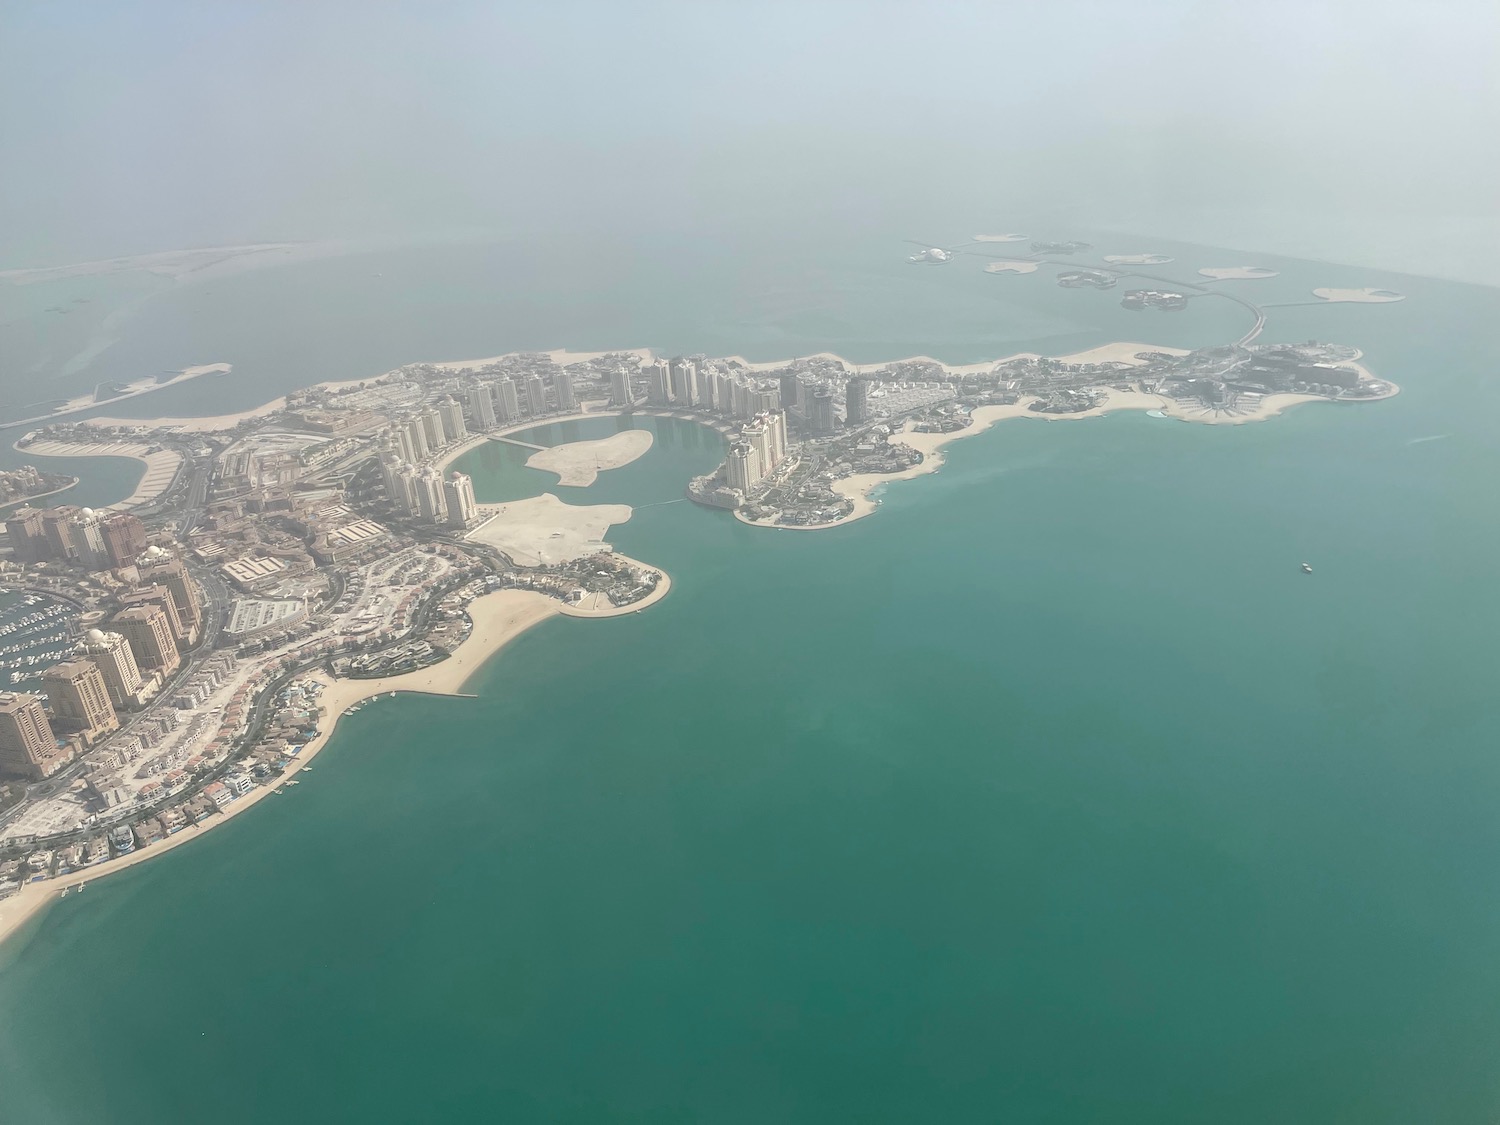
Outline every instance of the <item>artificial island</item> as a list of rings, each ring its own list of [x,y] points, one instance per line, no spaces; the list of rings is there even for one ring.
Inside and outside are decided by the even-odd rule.
[[[1055,359],[1031,354],[958,367],[924,357],[861,366],[826,353],[773,363],[700,355],[665,358],[648,351],[514,353],[482,360],[408,365],[367,380],[315,386],[251,411],[207,419],[57,421],[21,436],[15,447],[42,456],[133,456],[147,466],[135,493],[109,510],[22,505],[8,512],[0,591],[0,937],[55,895],[162,851],[299,782],[339,716],[375,696],[404,690],[455,695],[482,661],[516,634],[555,614],[587,619],[641,612],[671,588],[665,571],[614,551],[604,537],[633,513],[627,504],[570,504],[552,493],[505,503],[482,503],[455,460],[490,440],[525,448],[528,466],[556,475],[558,487],[582,488],[647,452],[651,432],[627,426],[607,438],[542,447],[522,433],[550,421],[644,414],[688,418],[726,436],[726,457],[714,471],[685,483],[685,497],[761,528],[836,529],[874,511],[877,485],[935,470],[945,444],[1008,418],[1060,421],[1125,410],[1208,424],[1256,422],[1302,402],[1361,403],[1393,396],[1399,388],[1363,367],[1357,348],[1327,343],[1256,345],[1247,339],[1193,351],[1125,342]]]

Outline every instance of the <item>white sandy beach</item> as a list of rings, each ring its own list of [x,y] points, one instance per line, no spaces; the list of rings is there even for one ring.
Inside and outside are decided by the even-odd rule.
[[[141,418],[97,417],[82,420],[81,425],[109,428],[127,428],[172,430],[181,433],[204,433],[230,430],[243,421],[266,416],[287,408],[287,396],[281,396],[259,406],[233,413],[212,416]],[[320,383],[309,389],[338,390],[371,382],[381,376],[373,376],[367,379],[355,379]],[[229,370],[230,364],[216,364],[184,370],[203,373],[220,369]]]
[[[104,428],[128,428],[170,430],[182,433],[205,433],[232,429],[242,421],[262,417],[286,408],[286,400],[284,396],[256,407],[235,413],[214,416],[143,418],[95,417],[83,420],[82,425]]]
[[[398,676],[367,680],[338,680],[321,673],[307,677],[326,684],[319,703],[325,709],[318,736],[306,745],[288,768],[282,780],[292,779],[327,743],[344,711],[362,700],[393,691],[457,696],[473,673],[508,642],[541,621],[563,612],[559,602],[533,591],[505,590],[484,595],[468,605],[468,612],[473,624],[472,632],[448,659],[433,667]],[[60,896],[64,889],[101,878],[154,858],[187,843],[272,795],[279,782],[256,788],[201,825],[186,827],[163,841],[136,852],[60,878],[27,885],[0,905],[0,943],[20,929],[27,921]]]
[[[1146,252],[1129,254],[1105,255],[1103,261],[1113,264],[1154,265],[1173,263],[1174,258],[1163,254]]]
[[[1011,243],[1024,241],[1029,237],[1025,234],[1013,233],[996,235],[990,234],[976,234],[971,236],[972,241],[987,243]]]
[[[556,474],[560,486],[587,487],[595,482],[598,472],[619,468],[632,463],[648,452],[654,441],[650,430],[623,430],[603,439],[566,443],[540,450],[529,457],[526,463],[529,467]]]

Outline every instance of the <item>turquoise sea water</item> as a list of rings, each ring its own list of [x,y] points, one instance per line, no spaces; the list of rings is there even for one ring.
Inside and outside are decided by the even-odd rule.
[[[1500,1111],[1500,783],[1494,677],[1497,446],[1493,290],[1278,260],[1282,278],[1240,285],[1293,301],[1314,284],[1386,285],[1411,295],[1402,305],[1275,309],[1267,338],[1349,341],[1405,390],[1396,400],[1356,407],[1307,406],[1264,425],[1205,428],[1131,414],[1074,422],[1012,421],[952,446],[941,473],[888,486],[878,515],[826,533],[768,532],[676,499],[687,476],[718,461],[720,436],[679,420],[635,419],[657,438],[647,457],[563,498],[641,505],[610,541],[673,574],[672,594],[648,612],[605,621],[550,620],[516,641],[477,676],[478,700],[383,699],[344,721],[304,784],[176,853],[69,896],[0,955],[0,1118],[19,1121],[600,1121],[1484,1122]],[[953,361],[1000,353],[1004,340],[1209,342],[1233,335],[1243,316],[1192,309],[1180,319],[1126,315],[1111,294],[1062,292],[1044,280],[917,270],[838,275],[838,302],[798,320],[795,268],[756,348],[647,309],[614,326],[626,339],[492,336],[474,355],[520,346],[647,343],[771,355],[829,345],[866,359],[926,350]],[[482,500],[550,489],[515,450],[492,444],[466,456]],[[1240,260],[1203,248],[1101,244],[1178,253],[1177,271]],[[617,421],[539,428],[541,441],[603,436]],[[948,348],[936,289],[958,293]],[[694,308],[735,303],[713,284]]]

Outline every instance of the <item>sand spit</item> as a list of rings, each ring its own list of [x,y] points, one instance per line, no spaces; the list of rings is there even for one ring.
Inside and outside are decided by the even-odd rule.
[[[594,483],[599,472],[626,466],[647,453],[654,442],[651,431],[634,429],[619,432],[603,439],[565,443],[534,453],[526,462],[526,466],[559,475],[559,486],[586,487]]]
[[[1278,276],[1278,271],[1262,267],[1250,266],[1237,266],[1233,267],[1213,267],[1203,268],[1198,271],[1200,275],[1216,280],[1244,280],[1268,278]]]
[[[215,416],[193,417],[166,417],[151,419],[142,418],[96,417],[83,420],[81,424],[101,428],[119,428],[149,430],[167,430],[183,433],[203,433],[230,430],[243,421],[262,417],[284,409],[287,403],[284,396],[257,407],[236,413]]]
[[[231,430],[244,421],[264,417],[287,408],[287,396],[281,396],[257,407],[230,414],[196,417],[129,418],[115,417],[95,417],[84,420],[79,424],[102,428],[120,428],[146,430],[167,430],[182,433],[207,433]],[[375,381],[373,378],[323,382],[310,389],[335,391]],[[184,370],[206,372],[230,369],[230,364],[217,364]]]
[[[570,561],[610,548],[603,538],[610,526],[627,522],[634,511],[629,505],[569,505],[548,492],[539,496],[497,505],[484,505],[480,508],[485,521],[468,533],[467,539],[493,546],[507,555],[519,566],[551,565]]]
[[[1036,272],[1039,267],[1039,263],[1034,261],[1005,259],[998,259],[988,263],[984,267],[984,271],[990,273],[1007,273],[1024,274]]]
[[[995,235],[977,234],[971,236],[972,241],[984,243],[1010,243],[1026,241],[1029,236],[1017,233]]]
[[[145,466],[145,472],[131,494],[123,500],[107,506],[113,510],[126,510],[150,503],[167,491],[175,477],[183,459],[178,451],[167,449],[155,449],[144,444],[125,442],[95,443],[89,442],[77,443],[37,440],[24,447],[14,446],[22,453],[47,457],[122,457],[138,461]]]
[[[1166,264],[1176,261],[1172,256],[1156,253],[1136,253],[1132,254],[1105,255],[1102,260],[1112,264],[1147,265],[1157,265]]]
[[[343,712],[358,702],[393,690],[456,696],[474,672],[509,641],[541,621],[563,612],[556,600],[532,591],[504,590],[481,596],[467,607],[474,628],[448,659],[433,667],[398,676],[367,680],[335,679],[323,673],[308,676],[326,685],[320,699],[324,712],[319,735],[306,745],[280,780],[288,780],[324,747]],[[94,880],[157,857],[192,840],[270,796],[280,781],[258,787],[230,804],[221,815],[212,816],[201,825],[188,826],[163,841],[146,848],[63,877],[26,885],[15,895],[0,903],[0,943],[12,934],[69,888]]]
[[[1405,295],[1389,290],[1377,288],[1336,288],[1320,287],[1313,290],[1314,295],[1325,301],[1336,303],[1389,303],[1405,300]]]

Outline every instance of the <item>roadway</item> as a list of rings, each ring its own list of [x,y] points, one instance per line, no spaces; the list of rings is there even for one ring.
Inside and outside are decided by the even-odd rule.
[[[1191,282],[1109,264],[1096,265],[1084,264],[1072,259],[1030,254],[1014,256],[1018,260],[1028,260],[1057,265],[1110,273],[1120,277],[1137,277],[1182,289],[1195,291],[1195,295],[1206,295],[1222,297],[1246,308],[1254,318],[1253,326],[1235,342],[1239,346],[1247,345],[1261,334],[1267,321],[1267,315],[1263,307],[1228,290],[1219,288],[1217,284],[1205,282]],[[985,258],[991,256],[975,251],[966,251]]]

